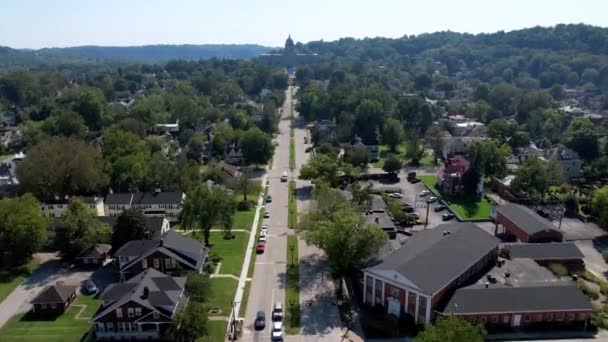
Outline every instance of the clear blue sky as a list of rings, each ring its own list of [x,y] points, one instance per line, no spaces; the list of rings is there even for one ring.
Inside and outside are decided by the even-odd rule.
[[[333,40],[342,37],[392,37],[444,30],[474,33],[516,29],[538,25],[548,26],[560,23],[584,23],[608,27],[608,0],[288,0],[284,1],[268,0],[0,0],[0,45],[21,48],[61,47],[83,45],[114,45],[237,43],[254,43],[272,46],[282,46],[289,32],[296,41]]]

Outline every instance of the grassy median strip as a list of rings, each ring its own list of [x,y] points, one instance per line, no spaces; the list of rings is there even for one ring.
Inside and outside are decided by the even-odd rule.
[[[300,295],[299,276],[298,253],[298,238],[294,235],[289,235],[287,241],[287,245],[288,261],[286,277],[286,303],[285,326],[287,334],[295,335],[300,333]]]
[[[297,213],[296,190],[296,183],[294,179],[289,182],[288,192],[289,190],[288,197],[288,225],[290,229],[295,229],[297,225]]]

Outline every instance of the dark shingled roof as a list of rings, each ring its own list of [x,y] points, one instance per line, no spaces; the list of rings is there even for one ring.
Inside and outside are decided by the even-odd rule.
[[[117,257],[124,256],[128,256],[132,257],[141,255],[159,246],[159,240],[134,240],[129,242],[128,242],[118,249],[114,254]]]
[[[545,243],[541,244],[527,243],[509,243],[502,246],[505,249],[509,251],[509,257],[512,259],[526,258],[534,260],[582,260],[584,257],[582,253],[574,243]]]
[[[108,205],[126,205],[131,204],[132,198],[133,198],[133,194],[129,193],[114,193],[106,195],[105,204]]]
[[[150,217],[146,216],[146,221],[148,228],[152,231],[152,235],[151,240],[160,240],[162,233],[162,228],[165,218],[163,217]],[[112,227],[115,225],[118,216],[98,216],[97,219],[106,224]]]
[[[111,245],[107,244],[94,244],[85,249],[79,254],[77,258],[99,258],[105,256],[105,254],[109,253],[112,247]]]
[[[497,248],[499,240],[472,223],[443,224],[433,229],[419,232],[408,240],[403,246],[393,253],[385,257],[381,263],[366,269],[372,272],[385,270],[397,272],[413,283],[421,290],[429,294],[433,294],[441,290],[470,267],[493,249]]]
[[[509,203],[509,204],[496,207],[496,211],[507,218],[523,230],[529,235],[548,230],[558,230],[551,222],[535,213],[529,208],[513,203]]]
[[[125,193],[118,193],[108,194],[105,202],[107,205],[150,204],[180,204],[183,198],[183,192],[164,192],[147,192]]]
[[[66,285],[60,282],[55,284],[47,287],[40,292],[31,302],[33,304],[63,303],[65,303],[69,298],[74,293],[78,286],[72,285]]]
[[[104,306],[97,313],[93,319],[95,321],[120,307],[126,303],[132,301],[150,309],[161,312],[171,318],[175,311],[174,308],[179,305],[180,301],[185,300],[185,296],[182,296],[186,281],[186,277],[171,277],[153,268],[149,268],[124,283],[117,283],[109,285],[99,298],[104,301]],[[160,307],[168,306],[173,309],[168,311]],[[148,296],[144,295],[145,291],[148,291]]]
[[[592,311],[592,306],[586,296],[575,286],[569,285],[518,287],[496,287],[474,286],[460,289],[456,291],[444,310],[445,314],[503,313],[522,312],[563,311],[571,310]]]

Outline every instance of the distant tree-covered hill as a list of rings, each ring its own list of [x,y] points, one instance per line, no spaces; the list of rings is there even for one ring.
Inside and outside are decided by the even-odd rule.
[[[29,67],[39,65],[75,64],[93,64],[119,62],[140,63],[159,63],[177,59],[192,60],[215,58],[242,59],[250,59],[272,49],[259,45],[247,44],[249,45],[156,45],[123,47],[85,46],[62,48],[48,48],[36,50],[20,49],[14,49],[6,47],[0,47],[0,67]]]

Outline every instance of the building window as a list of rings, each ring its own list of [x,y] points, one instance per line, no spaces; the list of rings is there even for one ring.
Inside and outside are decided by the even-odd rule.
[[[44,304],[44,303],[40,305],[41,309],[43,309],[43,310],[47,309],[47,304]]]
[[[490,319],[492,324],[493,322],[494,324],[498,323],[499,319],[499,316],[497,315],[492,315]]]
[[[105,327],[104,323],[96,323],[96,331],[99,332],[105,332]]]
[[[509,324],[511,320],[511,316],[509,315],[504,315],[503,318],[503,323],[505,324]]]
[[[52,303],[51,305],[50,303],[50,308],[52,309],[56,309],[57,308],[57,304],[56,303]]]
[[[117,308],[116,311],[116,317],[118,318],[122,318],[123,316],[122,312],[122,308]]]
[[[153,261],[154,268],[158,269],[159,267],[160,269],[160,263],[158,258],[154,258]]]
[[[558,321],[563,321],[564,319],[564,314],[563,312],[559,312],[555,314],[555,320]]]
[[[129,308],[127,309],[128,317],[129,318],[133,318],[134,316],[134,312],[133,308]]]
[[[141,308],[137,307],[139,308],[135,308],[135,314],[137,317],[141,316],[142,313]]]
[[[586,319],[587,318],[587,314],[585,313],[578,313],[577,316],[577,320],[582,321]]]
[[[118,331],[120,332],[124,332],[125,330],[125,323],[123,322],[119,322],[118,325]]]
[[[112,322],[108,322],[107,324],[106,322],[106,327],[108,332],[113,332],[114,328],[114,326]]]
[[[575,318],[575,313],[569,312],[567,313],[566,314],[566,321],[573,321]]]
[[[537,314],[535,314],[534,317],[534,322],[542,322],[543,318],[543,314],[541,313]]]
[[[390,288],[390,296],[391,296],[398,299],[399,297],[399,288],[392,286]]]
[[[479,320],[482,324],[485,324],[487,321],[487,317],[485,316],[481,316],[480,315]]]
[[[148,267],[147,264],[147,259],[142,259],[142,268],[145,269]]]
[[[153,317],[154,319],[158,319],[159,317],[159,313],[156,311],[153,312]]]
[[[548,322],[552,322],[554,318],[554,317],[553,313],[546,313],[544,319]]]

